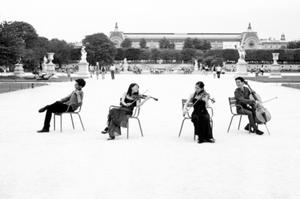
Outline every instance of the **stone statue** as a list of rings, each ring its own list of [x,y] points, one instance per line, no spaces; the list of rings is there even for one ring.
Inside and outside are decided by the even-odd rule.
[[[87,53],[85,49],[85,46],[82,46],[81,51],[81,62],[86,62]]]
[[[245,60],[246,53],[243,47],[238,47],[239,59],[244,60]]]

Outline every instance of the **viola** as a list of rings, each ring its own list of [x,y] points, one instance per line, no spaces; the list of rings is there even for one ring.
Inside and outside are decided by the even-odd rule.
[[[262,101],[260,96],[254,91],[252,89],[247,81],[245,81],[245,83],[248,87],[250,91],[250,96],[249,96],[251,100],[259,101],[255,105],[256,110],[255,113],[257,120],[262,123],[265,123],[271,120],[271,115],[269,111],[262,105]]]

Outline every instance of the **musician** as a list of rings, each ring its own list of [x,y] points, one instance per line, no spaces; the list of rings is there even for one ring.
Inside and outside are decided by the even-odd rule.
[[[265,132],[260,131],[258,128],[258,122],[256,118],[255,111],[255,106],[257,102],[254,100],[250,99],[250,95],[251,93],[249,89],[250,88],[245,87],[245,81],[243,77],[236,77],[235,80],[237,87],[234,93],[235,99],[237,100],[236,104],[241,106],[237,106],[237,113],[241,114],[245,114],[248,116],[249,122],[245,127],[245,131],[246,129],[248,131],[250,128],[250,132],[255,133],[259,135],[261,135]]]
[[[120,127],[122,123],[123,124],[126,125],[128,121],[129,116],[131,116],[135,107],[139,107],[143,105],[149,98],[150,100],[150,96],[144,97],[146,98],[142,101],[139,94],[139,85],[135,83],[131,83],[126,93],[124,93],[121,99],[120,105],[122,105],[118,108],[114,108],[110,110],[108,116],[107,127],[100,133],[106,134],[108,132],[109,136],[108,140],[114,140],[116,135],[117,136],[121,135],[121,131]]]
[[[204,83],[200,81],[196,83],[195,88],[195,92],[190,95],[187,101],[184,106],[183,111],[184,116],[188,111],[187,107],[189,102],[193,104],[193,109],[194,109],[191,116],[191,119],[194,125],[194,132],[198,137],[198,143],[208,142],[212,143],[216,142],[215,141],[212,134],[212,130],[210,122],[210,116],[207,110],[208,105],[209,95],[204,89]]]
[[[40,133],[47,133],[49,132],[50,124],[52,113],[72,112],[76,110],[82,103],[83,97],[83,93],[82,89],[85,85],[86,83],[84,79],[79,79],[75,80],[75,90],[68,96],[50,105],[48,105],[40,109],[39,108],[39,113],[46,111],[45,119],[43,128],[40,130],[36,132]]]

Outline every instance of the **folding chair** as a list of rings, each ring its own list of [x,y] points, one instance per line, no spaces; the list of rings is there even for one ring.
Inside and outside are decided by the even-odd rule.
[[[68,108],[66,112],[58,113],[54,113],[54,118],[53,117],[54,123],[54,131],[56,127],[56,121],[55,123],[56,118],[55,116],[60,116],[60,132],[62,132],[62,115],[65,114],[70,114],[71,119],[72,123],[73,129],[75,129],[74,123],[72,115],[75,114],[73,115],[78,115],[79,119],[80,120],[83,131],[85,131],[85,129],[81,118],[80,113],[82,106],[82,104],[77,108],[78,109],[73,112],[68,111],[70,106]]]
[[[180,137],[182,130],[185,120],[190,119],[191,121],[191,117],[188,111],[187,114],[183,116],[183,118],[180,129],[178,137]],[[210,122],[212,129],[213,127],[213,119],[212,121],[213,113],[213,108],[211,107],[207,107],[208,112],[209,112],[210,118]],[[182,99],[182,109],[183,109],[185,104],[187,101],[187,99]],[[193,104],[192,103],[188,103],[188,106],[187,107],[189,108],[193,106]],[[194,140],[196,139],[196,135],[194,133]]]
[[[134,119],[138,121],[139,126],[142,138],[143,136],[143,134],[141,125],[139,117],[140,111],[140,107],[135,107],[133,111],[133,114],[130,116],[128,116],[128,122],[126,124],[122,123],[121,124],[122,127],[127,128],[127,140],[129,137],[129,121],[130,119]],[[109,108],[109,111],[114,108],[123,108],[120,106],[111,105]]]

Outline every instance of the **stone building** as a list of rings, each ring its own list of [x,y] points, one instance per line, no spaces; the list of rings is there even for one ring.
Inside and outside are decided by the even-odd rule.
[[[164,38],[168,39],[172,43],[174,43],[176,49],[182,50],[185,38],[196,38],[200,40],[206,40],[210,42],[212,49],[226,49],[235,48],[238,46],[242,46],[246,49],[273,49],[286,48],[288,42],[285,39],[285,35],[283,34],[280,40],[271,40],[259,39],[257,32],[253,31],[250,22],[246,31],[239,33],[126,33],[119,30],[116,22],[115,26],[115,30],[110,32],[109,38],[115,45],[118,49],[121,45],[122,41],[127,38],[131,40],[133,48],[139,48],[141,39],[146,39],[146,46],[149,48],[159,48],[159,41]]]

